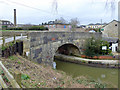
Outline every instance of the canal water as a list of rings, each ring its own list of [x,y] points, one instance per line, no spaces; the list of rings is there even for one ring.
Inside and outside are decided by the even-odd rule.
[[[118,86],[118,69],[103,68],[99,68],[87,66],[73,63],[65,62],[57,60],[53,60],[56,62],[56,69],[59,70],[66,72],[66,74],[71,75],[72,75],[73,78],[81,76],[84,76],[88,78],[93,79],[100,82],[101,83],[107,83],[107,88],[117,88]]]

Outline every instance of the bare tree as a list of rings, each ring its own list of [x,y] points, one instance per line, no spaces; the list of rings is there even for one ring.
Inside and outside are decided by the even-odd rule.
[[[70,21],[70,25],[72,26],[72,30],[76,30],[74,29],[78,26],[79,22],[78,18],[72,18]]]
[[[59,18],[61,19],[57,19],[57,23],[61,23],[65,24],[67,21],[62,17]]]
[[[55,20],[55,23],[59,23],[66,24],[67,21],[62,17],[60,17],[60,18]]]

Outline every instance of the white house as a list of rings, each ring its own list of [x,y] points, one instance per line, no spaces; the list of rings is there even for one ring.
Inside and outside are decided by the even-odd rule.
[[[113,53],[114,52],[117,52],[118,48],[118,38],[108,37],[102,37],[102,39],[109,42],[109,47],[110,45],[109,49],[111,49]]]
[[[101,28],[106,24],[102,24],[98,23],[94,24],[90,23],[92,24],[86,25],[86,28],[90,28],[95,29]]]
[[[0,30],[5,29],[3,28],[14,26],[13,23],[9,22],[11,21],[5,20],[0,20]]]

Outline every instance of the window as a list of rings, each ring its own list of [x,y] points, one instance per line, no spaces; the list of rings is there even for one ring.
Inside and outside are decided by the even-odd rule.
[[[117,26],[117,24],[114,25]]]
[[[8,24],[6,23],[8,22],[4,22],[4,25]]]

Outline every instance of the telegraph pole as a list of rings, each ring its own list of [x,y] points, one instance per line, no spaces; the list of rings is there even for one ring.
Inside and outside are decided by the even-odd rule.
[[[101,20],[101,25],[102,23],[102,18]]]

